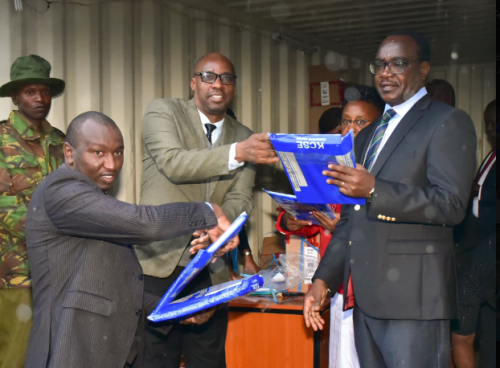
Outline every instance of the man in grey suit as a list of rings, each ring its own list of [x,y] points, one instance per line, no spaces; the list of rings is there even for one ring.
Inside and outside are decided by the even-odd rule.
[[[155,205],[174,202],[209,201],[220,205],[231,221],[244,211],[250,214],[252,209],[255,163],[274,163],[278,160],[266,134],[257,134],[225,114],[232,101],[236,80],[233,64],[223,55],[214,53],[206,55],[197,61],[191,82],[194,98],[189,101],[178,99],[156,99],[147,107],[143,122],[144,157],[141,196],[141,203]],[[148,368],[161,367],[179,367],[182,353],[188,368],[225,368],[225,339],[227,327],[227,307],[218,309],[210,320],[203,325],[175,325],[167,336],[157,334],[149,322],[146,327],[145,354],[144,366]],[[153,243],[145,247],[137,247],[136,251],[145,274],[145,290],[159,296],[163,295],[189,261],[191,255],[188,250],[192,235],[187,234],[176,238]],[[209,272],[206,268],[193,280],[180,297],[211,285]]]
[[[90,112],[78,116],[69,126],[64,147],[65,164],[47,177],[34,194],[27,214],[26,233],[28,255],[32,270],[34,317],[26,359],[26,368],[83,368],[140,367],[141,361],[144,316],[151,312],[159,300],[156,296],[143,292],[143,275],[132,244],[147,244],[153,241],[176,237],[206,229],[213,242],[230,224],[219,206],[205,203],[176,203],[159,206],[138,206],[122,202],[106,195],[123,166],[123,138],[116,124],[102,113]],[[207,234],[193,242],[193,253],[205,245]],[[238,245],[235,239],[224,251]]]
[[[457,313],[453,229],[464,217],[475,169],[476,151],[476,137],[472,121],[466,113],[431,99],[424,86],[430,67],[430,49],[425,37],[413,31],[398,31],[386,38],[379,48],[376,59],[370,66],[379,93],[386,103],[384,117],[359,133],[356,139],[356,159],[365,166],[355,170],[333,164],[324,174],[329,177],[326,182],[338,186],[345,195],[368,199],[365,206],[342,206],[341,219],[314,277],[314,284],[305,297],[304,312],[306,323],[315,329],[323,327],[324,322],[318,314],[319,306],[324,300],[328,290],[335,290],[343,280],[347,290],[354,290],[345,297],[345,308],[353,307],[356,348],[362,368],[395,368],[450,367],[450,336],[449,321],[457,317]]]

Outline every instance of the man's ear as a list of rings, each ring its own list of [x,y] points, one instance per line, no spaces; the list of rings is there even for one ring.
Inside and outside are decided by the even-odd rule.
[[[66,141],[63,145],[63,151],[65,159],[65,161],[68,165],[72,166],[74,162],[74,148],[67,142]]]
[[[190,86],[192,91],[194,92],[196,83],[196,79],[194,76],[190,81]]]
[[[16,92],[12,92],[11,96],[13,104],[16,106],[17,106],[19,102],[18,93]]]
[[[428,75],[430,70],[430,62],[425,61],[427,62],[422,62],[420,65],[420,69],[423,82],[424,81],[426,81]]]

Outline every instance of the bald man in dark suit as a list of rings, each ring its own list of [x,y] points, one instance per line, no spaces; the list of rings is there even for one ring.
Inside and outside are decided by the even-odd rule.
[[[50,174],[34,193],[29,209],[26,224],[27,250],[32,269],[34,305],[34,320],[26,360],[25,368],[80,368],[141,367],[144,317],[154,309],[160,298],[143,292],[144,277],[132,245],[144,245],[157,240],[172,238],[205,229],[209,232],[193,242],[193,253],[206,246],[207,236],[213,241],[230,224],[219,206],[205,203],[175,203],[158,206],[141,206],[125,203],[106,195],[123,166],[123,138],[116,124],[103,114],[90,112],[82,114],[70,124],[64,146],[65,164],[58,170]],[[227,246],[229,250],[237,246],[237,240]],[[161,332],[165,333],[169,330],[165,326]]]

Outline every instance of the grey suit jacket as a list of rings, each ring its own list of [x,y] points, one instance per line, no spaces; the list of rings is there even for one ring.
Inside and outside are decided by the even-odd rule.
[[[371,202],[362,207],[343,205],[340,220],[315,276],[329,284],[331,290],[336,290],[342,281],[347,285],[349,271],[351,271],[356,303],[363,312],[371,317],[383,319],[404,319],[425,320],[454,318],[457,312],[453,229],[464,217],[475,169],[476,137],[473,124],[469,116],[464,112],[432,100],[429,96],[424,96],[400,122],[381,151],[371,171],[376,178],[375,191]],[[357,162],[362,162],[377,126],[375,122],[360,132],[355,141]]]
[[[255,176],[255,166],[247,163],[242,167],[228,172],[229,149],[231,144],[245,140],[251,135],[253,131],[226,115],[219,141],[221,145],[215,148],[210,146],[204,132],[196,105],[193,100],[187,101],[180,99],[156,99],[148,106],[143,121],[143,130],[144,152],[141,194],[140,204],[156,205],[175,202],[206,201],[221,205],[229,220],[233,221],[243,210],[250,214],[253,206],[253,191]],[[145,274],[162,278],[169,277],[177,265],[192,236],[188,234],[177,238],[153,243],[145,247],[137,247],[136,251]]]
[[[123,368],[126,360],[133,361],[134,355],[131,350],[136,332],[144,324],[139,322],[142,315],[151,312],[158,301],[156,297],[143,292],[143,278],[142,271],[133,249],[133,244],[147,244],[155,240],[172,238],[191,233],[197,229],[216,226],[217,220],[211,209],[204,203],[187,203],[158,206],[138,206],[122,202],[106,195],[86,176],[63,165],[60,169],[48,176],[37,189],[31,201],[26,220],[26,238],[33,285],[34,319],[25,364],[25,368],[90,368]]]

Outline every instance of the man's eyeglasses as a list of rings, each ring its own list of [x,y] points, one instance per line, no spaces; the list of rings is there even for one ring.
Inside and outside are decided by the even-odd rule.
[[[341,121],[341,125],[344,126],[350,126],[353,124],[354,124],[359,127],[364,127],[368,122],[367,120],[357,119],[356,120],[342,119]]]
[[[392,61],[388,62],[376,61],[370,62],[370,72],[376,75],[378,74],[382,74],[387,66],[392,74],[400,74],[404,73],[408,65],[413,62],[417,62],[418,60],[414,61]]]
[[[211,72],[199,72],[194,74],[196,75],[194,76],[199,75],[201,78],[202,82],[212,84],[216,82],[217,78],[220,78],[221,83],[225,85],[234,85],[237,77],[231,74],[218,74]]]

